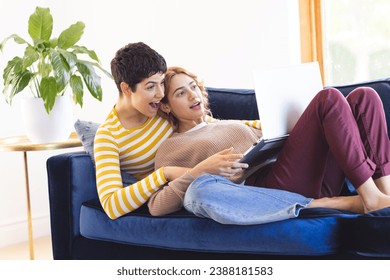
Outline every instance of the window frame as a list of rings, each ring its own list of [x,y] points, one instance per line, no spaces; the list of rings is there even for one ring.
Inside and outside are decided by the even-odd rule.
[[[322,0],[299,0],[299,7],[300,29],[301,53],[301,63],[318,61],[320,69],[322,80],[325,85],[326,78],[325,80],[324,58],[323,39],[322,14]]]

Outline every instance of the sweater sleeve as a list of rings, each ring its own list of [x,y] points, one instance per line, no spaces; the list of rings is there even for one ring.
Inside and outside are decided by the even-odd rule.
[[[148,204],[149,212],[154,216],[159,216],[168,214],[180,210],[183,206],[183,202],[185,194],[189,186],[195,178],[187,172],[185,174],[178,178],[172,181],[167,185],[153,194],[149,199]]]
[[[96,176],[97,190],[100,202],[105,212],[112,220],[133,211],[143,205],[150,197],[154,193],[167,182],[161,167],[143,179],[135,183],[128,186],[123,186],[120,171],[120,167],[119,150],[115,139],[109,131],[101,127],[97,132],[94,143],[94,152],[96,168]]]

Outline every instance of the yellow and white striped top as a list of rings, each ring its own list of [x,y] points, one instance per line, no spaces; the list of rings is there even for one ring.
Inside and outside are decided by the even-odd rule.
[[[163,141],[172,135],[173,130],[170,124],[166,119],[156,116],[148,119],[143,125],[129,129],[125,129],[120,122],[115,108],[113,108],[106,120],[99,128],[96,134],[94,142],[94,153],[96,168],[96,178],[98,195],[102,206],[104,210],[111,219],[115,219],[140,207],[148,200],[150,196],[167,182],[162,167],[154,172],[154,160],[157,149]],[[121,170],[128,172],[140,181],[128,186],[122,186]]]

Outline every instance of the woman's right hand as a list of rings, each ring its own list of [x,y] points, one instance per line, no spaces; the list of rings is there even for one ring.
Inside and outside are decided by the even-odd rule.
[[[196,178],[200,176],[205,173],[220,175],[226,177],[231,177],[243,171],[241,170],[248,168],[248,164],[237,162],[244,156],[241,154],[233,154],[233,148],[229,148],[217,153],[202,161],[189,171],[192,176]]]

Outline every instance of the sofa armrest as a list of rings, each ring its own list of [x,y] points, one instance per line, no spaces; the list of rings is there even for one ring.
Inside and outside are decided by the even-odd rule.
[[[83,152],[74,152],[70,153],[66,153],[50,157],[47,161],[47,165],[49,196],[52,242],[54,259],[69,259],[73,241],[80,235],[79,230],[79,223],[80,211],[82,203],[89,200],[97,200],[98,198],[96,187],[95,170],[90,156]]]

